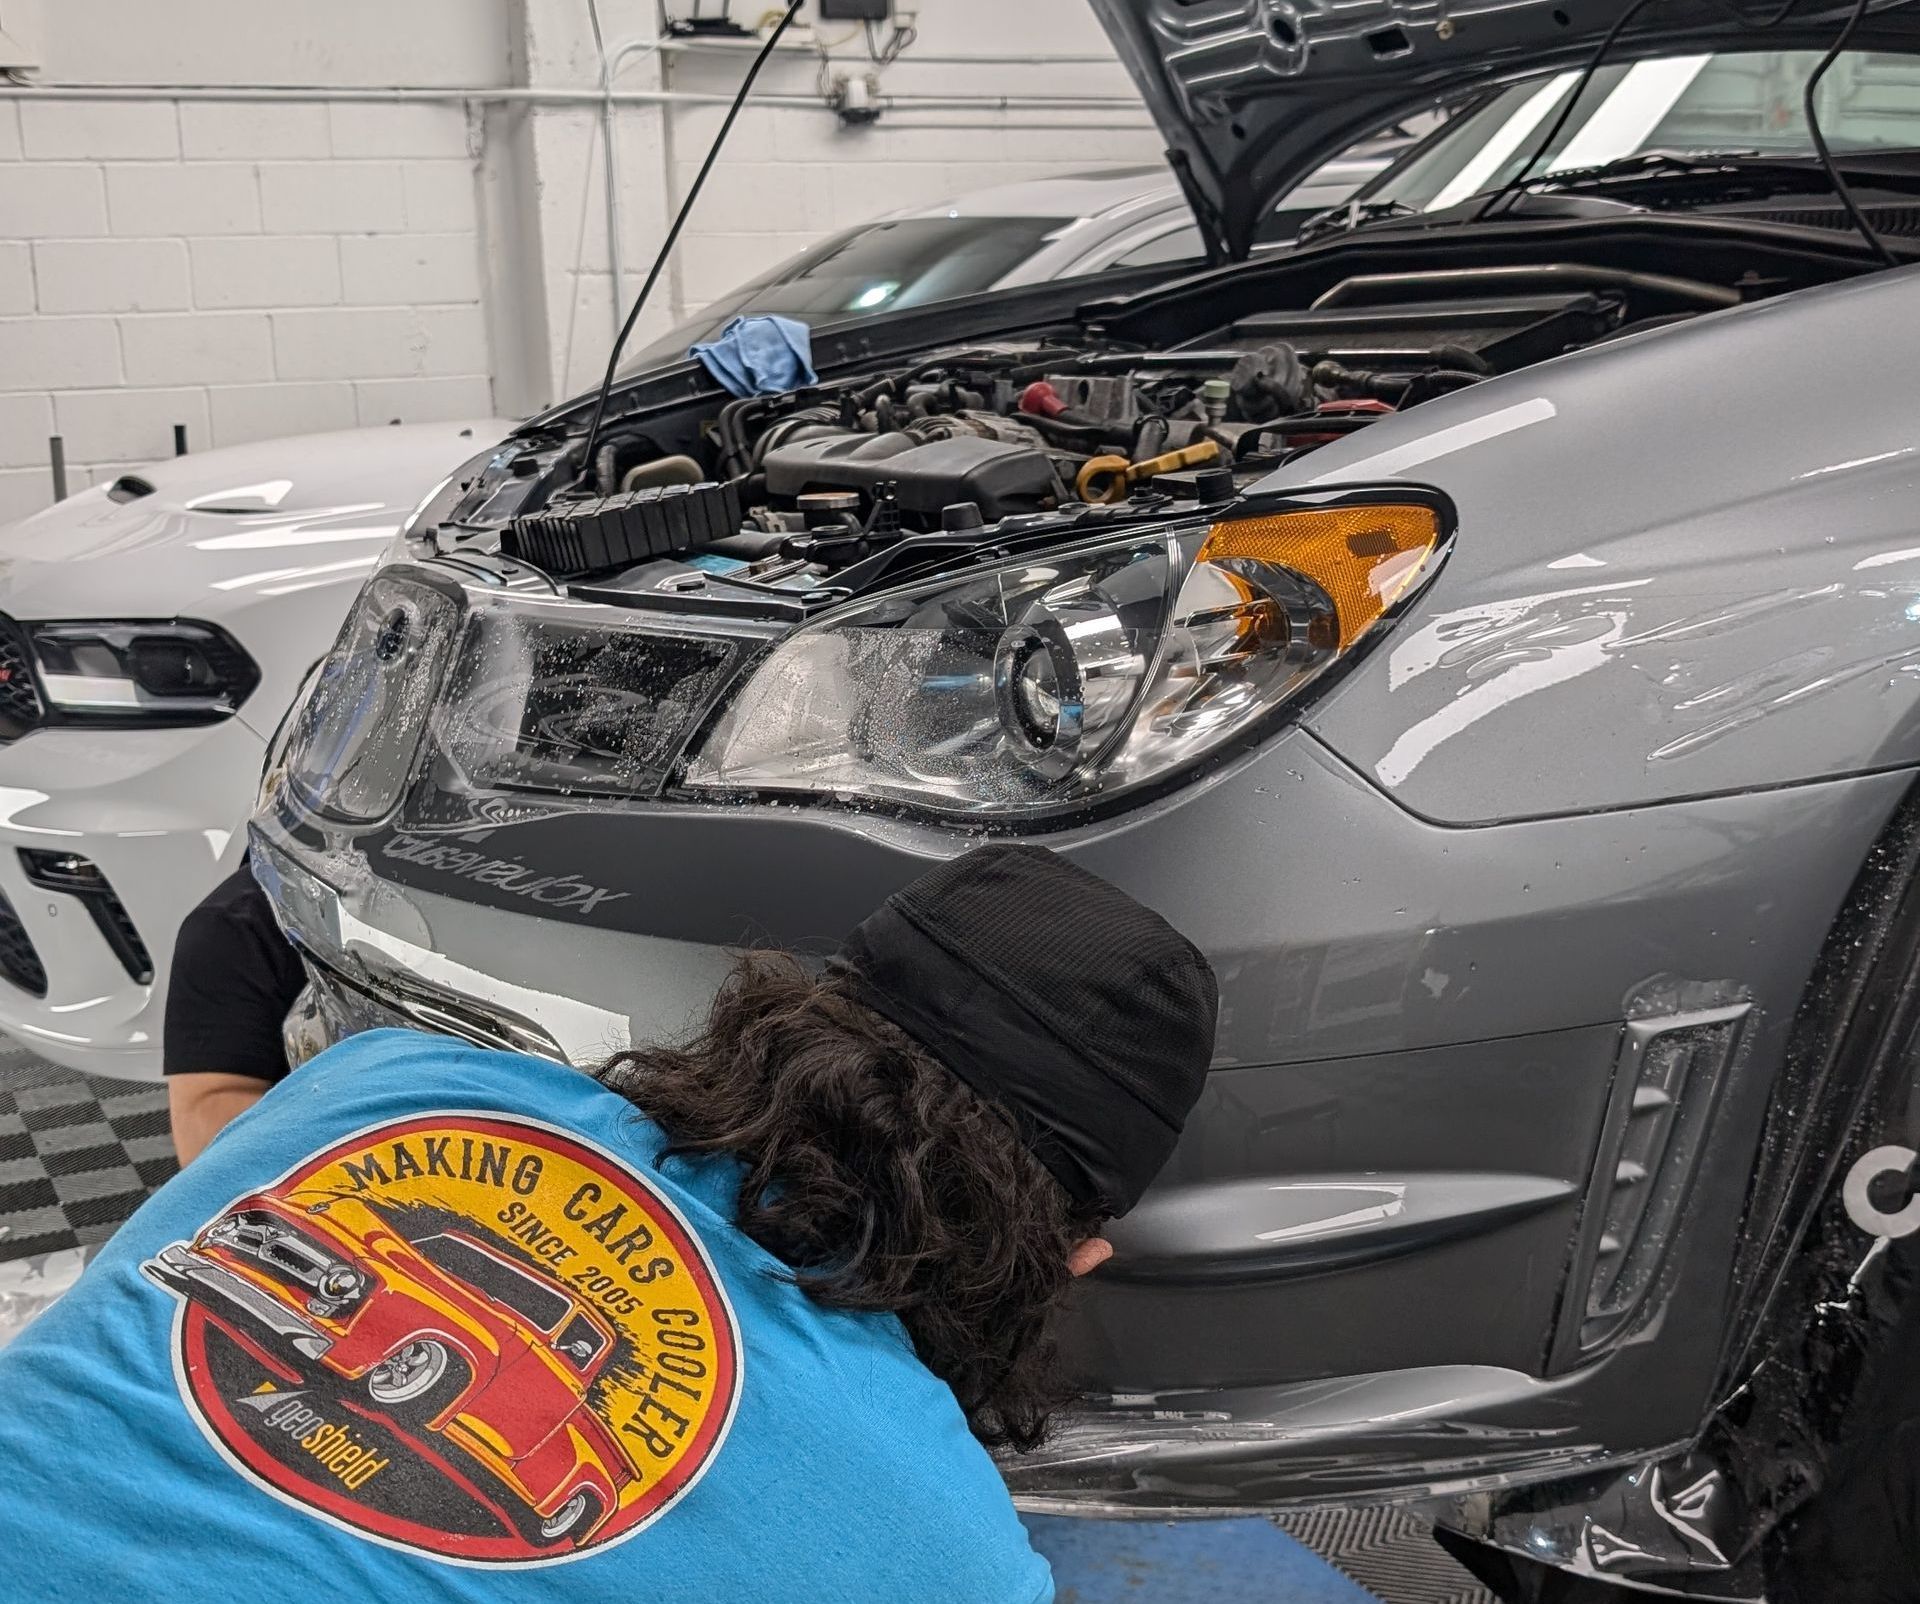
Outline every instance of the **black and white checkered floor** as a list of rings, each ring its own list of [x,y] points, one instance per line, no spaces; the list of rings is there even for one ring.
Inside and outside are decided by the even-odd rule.
[[[0,1036],[0,1345],[74,1283],[91,1254],[175,1168],[163,1087],[85,1076],[47,1064]],[[1379,1599],[1394,1604],[1495,1604],[1494,1600],[1436,1547],[1422,1522],[1400,1509],[1321,1510],[1278,1518],[1276,1524]]]

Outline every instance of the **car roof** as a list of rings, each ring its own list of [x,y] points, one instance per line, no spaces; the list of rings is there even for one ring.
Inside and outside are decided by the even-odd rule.
[[[905,208],[888,215],[885,222],[932,217],[1042,217],[1083,218],[1097,216],[1147,200],[1178,199],[1179,190],[1164,165],[1030,179],[978,189],[928,205]]]

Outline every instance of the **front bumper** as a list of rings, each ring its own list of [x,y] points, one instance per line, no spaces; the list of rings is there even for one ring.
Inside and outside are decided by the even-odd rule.
[[[1460,1492],[1660,1454],[1698,1428],[1721,1348],[1726,1282],[1764,1106],[1795,1004],[1840,896],[1908,784],[1902,775],[1471,831],[1441,830],[1402,810],[1298,729],[1163,802],[1046,840],[1163,912],[1211,956],[1222,983],[1216,1069],[1161,1183],[1113,1233],[1116,1257],[1076,1306],[1063,1338],[1095,1400],[1053,1448],[1011,1469],[1015,1490],[1037,1507],[1154,1512]],[[742,941],[823,953],[884,896],[965,841],[938,827],[822,809],[657,806],[617,811],[575,806],[523,820],[327,835],[273,807],[255,819],[256,862],[330,995],[332,1035],[397,1019],[584,1065],[632,1043],[687,1035]],[[1674,1140],[1644,1195],[1687,1199],[1683,1224],[1649,1204],[1620,1248],[1600,1231],[1637,1134],[1643,1035],[1700,1069],[1681,1105],[1713,1140]],[[567,874],[620,895],[541,917],[488,881],[494,863],[548,881]],[[1609,1253],[1654,1267],[1613,1325]],[[1354,1213],[1357,1192],[1392,1194],[1392,1207]],[[1757,907],[1769,910],[1771,939],[1751,941]]]
[[[60,728],[39,730],[0,750],[0,890],[43,977],[44,996],[21,984],[18,966],[0,974],[0,1031],[57,1063],[88,1073],[124,1079],[158,1079],[167,976],[179,924],[188,911],[236,864],[245,848],[244,821],[257,786],[264,746],[259,736],[237,717],[216,725],[166,730]],[[80,896],[42,888],[30,879],[21,852],[74,854],[92,862],[110,886],[151,961],[152,979],[137,979]]]
[[[332,1341],[311,1323],[230,1270],[181,1243],[173,1243],[141,1265],[142,1272],[159,1285],[184,1298],[213,1307],[279,1339],[310,1358],[320,1358],[332,1347]]]

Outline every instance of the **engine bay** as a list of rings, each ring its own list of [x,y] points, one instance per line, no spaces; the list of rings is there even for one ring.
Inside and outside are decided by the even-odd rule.
[[[1154,314],[1172,335],[1162,345],[1139,337],[1141,316],[1102,318],[1100,304],[1042,332],[925,345],[894,363],[843,364],[821,383],[784,394],[621,408],[599,433],[590,463],[578,407],[535,421],[445,491],[412,526],[416,554],[492,551],[530,566],[558,586],[597,599],[794,616],[964,561],[984,545],[1006,547],[1107,523],[1222,505],[1272,471],[1383,419],[1563,354],[1789,289],[1807,271],[1741,279],[1643,270],[1647,252],[1430,263],[1405,250],[1385,257],[1402,270],[1321,272],[1306,294],[1251,295],[1229,274],[1210,321],[1199,293]]]

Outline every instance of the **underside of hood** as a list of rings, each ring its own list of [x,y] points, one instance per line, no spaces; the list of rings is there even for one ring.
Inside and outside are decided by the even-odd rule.
[[[1451,103],[1542,72],[1582,66],[1634,0],[1089,0],[1168,142],[1168,156],[1215,260],[1243,260],[1252,249],[1257,223],[1284,193],[1318,164],[1400,118],[1437,103]],[[1829,46],[1853,8],[1847,0],[1804,0],[1791,18],[1763,29],[1736,16],[1737,3],[1651,0],[1608,52],[1609,63],[1720,49],[1803,49]],[[1920,50],[1920,7],[1896,0],[1872,10],[1852,40],[1854,49]]]

